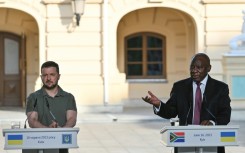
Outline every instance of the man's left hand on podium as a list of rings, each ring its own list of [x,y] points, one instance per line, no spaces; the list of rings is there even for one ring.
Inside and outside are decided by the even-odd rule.
[[[214,124],[212,121],[208,120],[203,120],[205,121],[202,121],[200,125],[211,126],[215,125]]]

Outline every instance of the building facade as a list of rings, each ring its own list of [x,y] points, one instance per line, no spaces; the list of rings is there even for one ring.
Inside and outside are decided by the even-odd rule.
[[[28,95],[42,86],[40,78],[40,65],[47,60],[55,60],[60,66],[61,79],[59,83],[63,89],[74,94],[79,109],[85,111],[99,110],[110,111],[120,111],[125,106],[134,106],[139,107],[144,105],[140,98],[150,90],[163,99],[168,98],[173,83],[178,80],[189,77],[189,65],[190,59],[195,53],[204,52],[210,56],[212,67],[210,74],[217,79],[228,83],[231,87],[231,96],[235,102],[244,100],[245,96],[240,95],[239,100],[232,96],[235,87],[232,86],[232,77],[227,77],[227,67],[223,55],[230,52],[229,40],[240,34],[243,22],[243,11],[245,4],[245,0],[108,0],[86,0],[85,9],[78,27],[75,20],[70,0],[0,0],[0,85],[0,106],[25,106],[25,100]],[[237,82],[245,84],[243,74],[239,74],[242,78]]]

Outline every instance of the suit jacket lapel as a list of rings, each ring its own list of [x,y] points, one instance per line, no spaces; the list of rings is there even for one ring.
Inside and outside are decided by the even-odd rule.
[[[211,101],[212,98],[214,93],[215,93],[216,88],[213,80],[215,80],[210,77],[209,75],[208,78],[207,82],[203,96],[204,96],[203,99],[202,107],[201,116],[201,121],[206,119],[209,118],[210,114],[207,110],[212,111],[209,108]]]
[[[213,80],[209,75],[208,78],[207,82],[203,96],[203,102],[205,102],[208,107],[209,103],[209,102],[213,92],[214,92],[215,88],[213,84]]]

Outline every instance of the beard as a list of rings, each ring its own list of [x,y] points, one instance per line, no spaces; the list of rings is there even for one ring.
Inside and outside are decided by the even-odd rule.
[[[50,86],[45,85],[47,84],[43,84],[43,87],[49,90],[51,90],[58,86],[58,84],[56,83]]]

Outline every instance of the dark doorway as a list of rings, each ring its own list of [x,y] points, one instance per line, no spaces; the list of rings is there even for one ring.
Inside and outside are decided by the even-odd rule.
[[[22,37],[11,33],[0,32],[0,106],[22,106],[24,96],[25,92],[25,61],[25,53],[23,44],[24,40]]]

